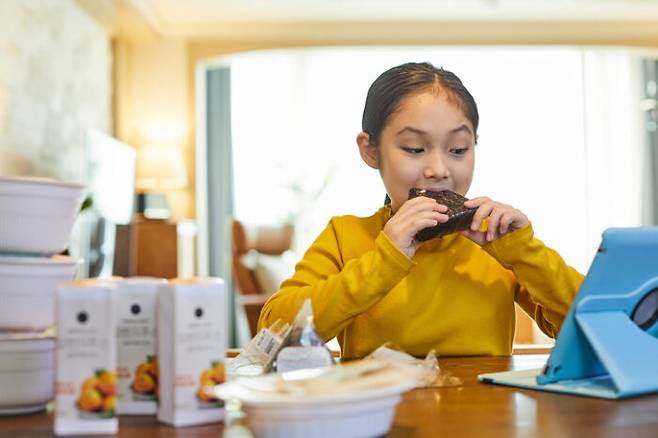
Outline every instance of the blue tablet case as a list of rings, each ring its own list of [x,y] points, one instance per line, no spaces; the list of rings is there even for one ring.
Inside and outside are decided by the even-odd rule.
[[[549,359],[543,369],[484,374],[479,376],[481,382],[613,399],[618,399],[658,392],[658,227],[608,229],[603,233],[602,242],[585,279],[567,315]]]

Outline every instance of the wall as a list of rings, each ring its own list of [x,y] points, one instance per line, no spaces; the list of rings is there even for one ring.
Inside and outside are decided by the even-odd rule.
[[[398,44],[467,45],[535,44],[544,45],[627,45],[647,47],[655,47],[658,42],[658,29],[656,21],[651,19],[630,21],[575,16],[571,19],[559,20],[537,20],[531,21],[515,20],[395,21],[315,21],[301,22],[289,21],[214,23],[187,23],[174,29],[177,34],[195,35],[194,40],[204,45],[215,44],[227,48],[250,44],[269,46],[281,44],[310,45]]]
[[[41,0],[37,1],[1,0],[0,5],[0,151],[18,153],[31,160],[35,174],[54,177],[61,180],[83,182],[85,177],[84,156],[84,133],[88,127],[110,133],[112,125],[111,99],[112,93],[110,35],[71,0]]]
[[[195,128],[196,66],[201,61],[237,52],[277,48],[344,45],[405,44],[451,44],[516,44],[624,45],[642,47],[658,47],[658,27],[646,23],[606,22],[599,23],[573,21],[558,23],[507,23],[501,22],[453,23],[389,23],[385,25],[374,23],[295,23],[247,25],[234,26],[223,30],[211,25],[208,32],[219,36],[204,38],[169,37],[159,38],[120,38],[115,46],[116,78],[116,101],[117,137],[136,146],[149,140],[153,127],[160,126],[183,147],[189,185],[183,190],[168,191],[168,196],[175,218],[195,218]]]
[[[167,195],[174,220],[194,217],[194,174],[193,161],[194,146],[192,141],[189,117],[190,111],[188,107],[189,97],[187,74],[187,65],[186,44],[182,39],[161,39],[138,41],[118,40],[114,46],[116,66],[116,134],[119,139],[138,148],[144,145],[151,144],[157,146],[177,146],[183,149],[188,177],[188,184],[184,189],[168,190]]]

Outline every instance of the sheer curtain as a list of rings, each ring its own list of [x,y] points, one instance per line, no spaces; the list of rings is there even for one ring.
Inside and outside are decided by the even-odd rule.
[[[592,256],[600,240],[601,233],[608,227],[618,227],[648,225],[649,213],[653,209],[645,201],[652,189],[647,183],[647,169],[645,164],[648,160],[647,151],[644,145],[642,113],[640,105],[642,88],[639,58],[626,50],[620,49],[610,50],[583,50],[583,72],[584,144],[586,163],[586,239],[585,246]]]

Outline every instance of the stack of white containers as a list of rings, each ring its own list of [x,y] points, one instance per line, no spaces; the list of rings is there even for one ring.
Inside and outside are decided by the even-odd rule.
[[[74,277],[77,265],[75,258],[57,255],[67,248],[73,224],[82,204],[85,190],[83,186],[63,183],[48,179],[0,177],[0,389],[0,414],[23,413],[41,410],[53,398],[54,376],[55,339],[49,329],[53,327],[55,318],[55,294],[57,285]]]

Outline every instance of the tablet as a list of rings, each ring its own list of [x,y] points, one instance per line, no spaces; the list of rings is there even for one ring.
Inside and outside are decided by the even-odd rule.
[[[484,374],[479,376],[481,382],[612,399],[624,398],[658,391],[658,373],[655,368],[658,361],[658,227],[616,228],[606,230],[590,268],[568,313],[547,363],[543,369]]]

